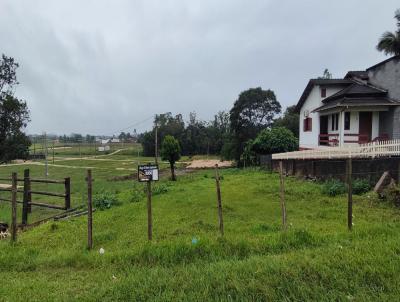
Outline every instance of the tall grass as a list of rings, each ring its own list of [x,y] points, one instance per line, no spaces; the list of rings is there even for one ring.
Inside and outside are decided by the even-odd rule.
[[[0,241],[0,273],[3,277],[0,289],[0,301],[42,300],[127,301],[317,301],[396,301],[400,295],[400,250],[398,246],[400,226],[399,210],[388,204],[382,203],[372,195],[354,196],[354,231],[348,233],[346,225],[346,196],[329,197],[321,194],[321,185],[290,179],[286,180],[286,199],[289,230],[283,231],[280,224],[279,181],[277,175],[254,169],[222,169],[221,189],[225,227],[225,235],[222,239],[218,233],[215,182],[212,171],[203,171],[182,176],[176,183],[163,180],[157,184],[159,192],[153,197],[154,239],[150,244],[146,238],[146,202],[143,194],[134,203],[129,198],[134,186],[140,191],[141,185],[131,182],[107,182],[100,172],[95,176],[95,190],[106,188],[119,196],[121,205],[94,214],[94,251],[86,251],[86,217],[60,222],[50,222],[19,235],[17,244],[13,247],[6,241]],[[105,249],[104,255],[97,252],[100,247]]]

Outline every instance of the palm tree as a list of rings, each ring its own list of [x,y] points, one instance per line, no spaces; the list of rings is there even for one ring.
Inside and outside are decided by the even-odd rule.
[[[385,54],[400,55],[400,9],[398,9],[395,13],[395,18],[397,21],[397,31],[393,32],[388,32],[390,31],[385,32],[380,39],[377,46],[376,46],[379,51],[383,51]]]

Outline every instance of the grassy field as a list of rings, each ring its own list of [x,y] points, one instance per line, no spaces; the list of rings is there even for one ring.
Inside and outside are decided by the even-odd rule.
[[[289,229],[285,232],[280,227],[279,180],[277,175],[254,169],[223,169],[221,185],[224,210],[225,234],[223,239],[218,234],[215,183],[212,171],[204,170],[180,176],[175,184],[165,178],[157,184],[153,201],[154,228],[153,241],[148,244],[146,234],[146,205],[144,194],[138,203],[129,197],[144,188],[131,180],[117,182],[108,180],[111,175],[125,175],[129,170],[117,170],[113,162],[106,162],[93,170],[95,192],[108,191],[116,194],[122,203],[107,210],[94,212],[94,251],[86,251],[86,218],[82,217],[60,222],[49,222],[19,235],[18,242],[14,247],[7,241],[0,241],[0,301],[117,301],[310,301],[396,301],[400,296],[400,227],[399,210],[378,200],[371,194],[355,196],[353,232],[348,232],[346,226],[346,200],[345,195],[333,198],[321,195],[319,184],[286,178],[286,191]],[[70,173],[73,184],[73,202],[85,202],[84,168],[50,167],[50,175],[58,178]],[[22,172],[23,166],[0,167],[1,176],[17,168]],[[32,166],[32,174],[42,174],[43,166]],[[0,212],[0,220],[10,213],[6,204]],[[99,253],[101,246],[105,251],[104,255]]]

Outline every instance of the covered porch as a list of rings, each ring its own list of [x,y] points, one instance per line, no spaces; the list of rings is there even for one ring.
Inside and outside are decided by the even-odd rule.
[[[380,129],[380,120],[382,116],[381,112],[386,112],[389,108],[381,107],[379,108],[338,108],[319,112],[319,123],[320,127],[319,136],[319,146],[335,146],[356,145],[375,141],[389,140],[389,135]]]

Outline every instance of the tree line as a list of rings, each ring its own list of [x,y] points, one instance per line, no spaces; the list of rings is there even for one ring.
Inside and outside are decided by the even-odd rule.
[[[297,146],[299,119],[294,107],[288,107],[281,117],[281,106],[272,90],[264,90],[259,87],[249,89],[241,93],[229,112],[223,111],[218,112],[211,121],[203,121],[197,118],[196,113],[190,113],[189,120],[185,122],[181,114],[174,115],[170,113],[156,114],[153,129],[139,135],[139,141],[142,145],[144,156],[155,156],[156,131],[160,147],[166,136],[172,136],[179,142],[181,154],[191,156],[197,154],[208,154],[219,155],[224,159],[233,159],[240,163],[244,160],[245,148],[249,149],[252,141],[264,130],[276,132],[272,129],[284,127],[288,132],[284,134],[283,142],[291,140],[289,145],[281,146],[280,151],[290,151]],[[270,152],[261,148],[259,143],[251,152]]]

